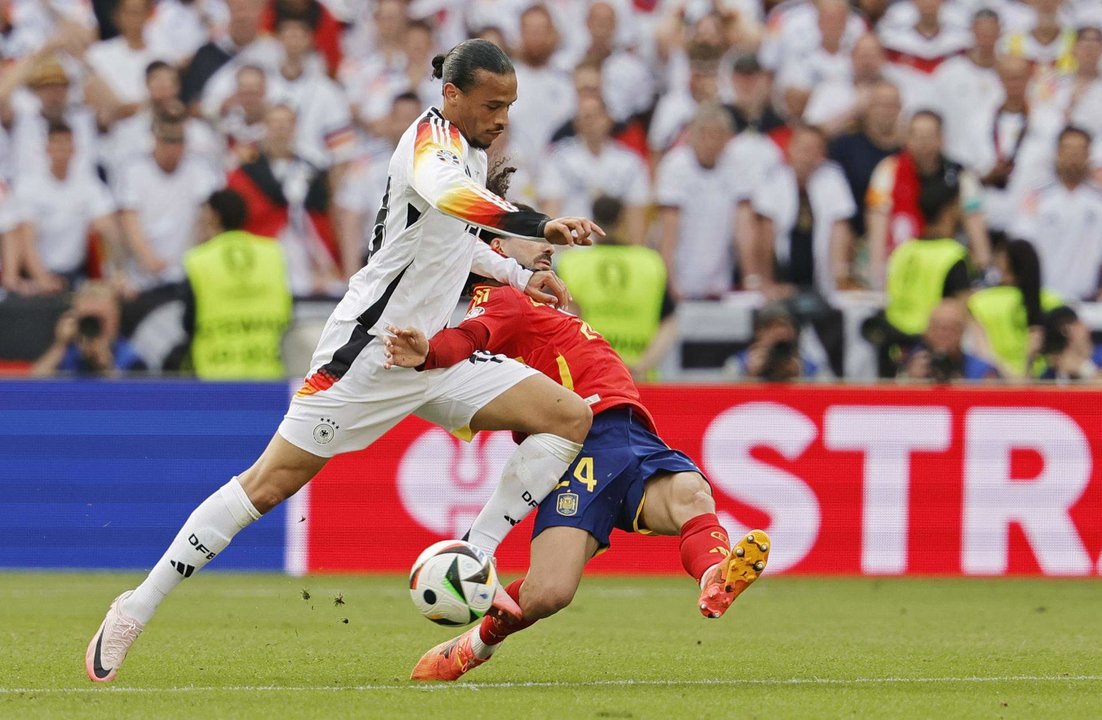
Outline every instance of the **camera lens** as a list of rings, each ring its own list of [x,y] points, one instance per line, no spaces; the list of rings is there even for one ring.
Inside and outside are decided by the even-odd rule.
[[[101,335],[103,330],[101,317],[93,315],[86,315],[78,318],[78,333],[83,337],[89,339],[97,338]]]

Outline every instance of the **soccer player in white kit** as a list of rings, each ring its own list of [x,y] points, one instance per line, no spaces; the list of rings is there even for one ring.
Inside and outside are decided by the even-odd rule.
[[[529,435],[507,463],[499,486],[471,528],[471,539],[492,548],[549,493],[578,453],[593,418],[585,401],[540,373],[505,357],[481,354],[448,369],[425,371],[386,367],[385,327],[422,327],[431,336],[447,324],[470,271],[515,286],[541,302],[566,300],[565,288],[551,272],[533,273],[491,250],[474,235],[481,228],[519,237],[542,238],[558,244],[586,244],[599,227],[582,218],[552,218],[521,210],[486,190],[486,148],[507,127],[509,106],[516,100],[517,84],[512,64],[502,51],[487,41],[469,40],[433,60],[434,76],[444,80],[442,110],[429,109],[405,132],[390,162],[388,188],[377,220],[368,264],[350,280],[349,290],[328,321],[312,361],[312,371],[294,397],[276,435],[254,465],[225,484],[197,507],[141,585],[116,597],[86,652],[86,670],[91,681],[111,682],[130,647],[167,594],[220,553],[238,532],[300,489],[336,454],[365,448],[408,415],[414,414],[459,434],[488,430],[511,430]]]

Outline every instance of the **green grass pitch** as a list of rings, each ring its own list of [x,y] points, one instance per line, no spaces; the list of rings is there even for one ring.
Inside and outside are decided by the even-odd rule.
[[[187,582],[166,603],[135,646],[113,686],[93,686],[83,675],[83,651],[112,597],[138,580],[137,575],[0,573],[0,718],[379,718],[557,718],[1102,718],[1102,581],[765,578],[741,597],[725,618],[711,622],[696,615],[692,584],[685,579],[588,578],[570,609],[510,639],[493,660],[454,685],[413,685],[405,678],[421,652],[454,633],[423,620],[411,607],[402,577],[301,577],[207,572]]]

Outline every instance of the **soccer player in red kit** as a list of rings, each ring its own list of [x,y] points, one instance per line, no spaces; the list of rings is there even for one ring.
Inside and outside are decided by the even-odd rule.
[[[448,367],[461,362],[501,362],[514,357],[578,393],[591,407],[595,419],[582,449],[553,492],[538,507],[532,542],[528,575],[505,588],[525,612],[522,620],[494,617],[426,653],[414,669],[413,680],[454,680],[489,659],[504,638],[565,607],[573,598],[587,561],[608,546],[612,527],[646,534],[681,535],[680,553],[685,571],[700,583],[699,609],[706,618],[719,618],[742,591],[758,578],[768,559],[769,539],[762,530],[753,530],[732,545],[718,520],[709,483],[689,456],[668,447],[656,434],[655,425],[626,366],[606,340],[579,317],[533,301],[511,287],[489,282],[474,287],[468,312],[460,326],[440,331],[429,342],[419,330],[390,327],[386,349],[390,365],[423,369]],[[530,269],[550,269],[553,248],[549,243],[495,236],[490,247]],[[472,533],[468,540],[477,545],[481,539]]]

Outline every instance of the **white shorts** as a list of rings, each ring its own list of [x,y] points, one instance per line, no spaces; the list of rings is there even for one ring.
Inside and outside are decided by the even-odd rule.
[[[449,368],[418,372],[407,368],[384,369],[384,345],[382,339],[372,336],[360,323],[329,318],[311,363],[314,370],[294,397],[278,431],[284,439],[307,452],[325,457],[366,448],[408,415],[413,414],[468,439],[470,421],[478,411],[504,392],[538,371],[503,356],[478,351],[467,360]]]

